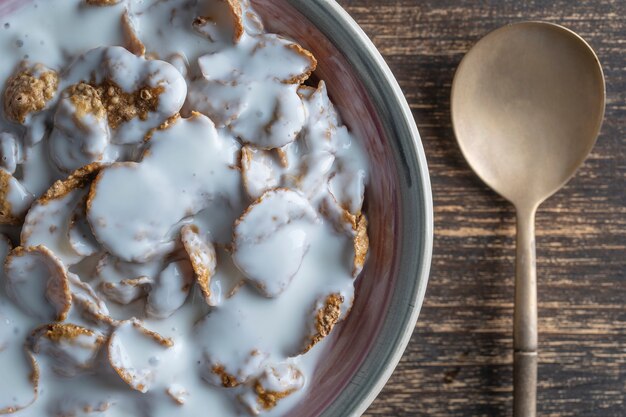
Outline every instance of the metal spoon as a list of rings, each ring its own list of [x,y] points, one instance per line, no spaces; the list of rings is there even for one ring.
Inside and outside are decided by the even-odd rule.
[[[567,183],[587,156],[596,141],[604,115],[605,99],[605,83],[600,63],[590,46],[574,32],[557,25],[539,22],[524,22],[500,28],[481,39],[463,59],[456,73],[452,88],[451,108],[454,130],[462,152],[472,168],[483,181],[515,206],[517,215],[517,239],[514,326],[514,417],[534,417],[536,413],[537,357],[537,308],[534,222],[537,206]]]

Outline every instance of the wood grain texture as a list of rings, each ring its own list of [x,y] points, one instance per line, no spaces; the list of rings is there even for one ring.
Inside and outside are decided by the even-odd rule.
[[[512,313],[514,262],[514,212],[511,206],[483,185],[468,168],[455,142],[450,122],[449,95],[454,72],[462,57],[476,41],[490,31],[505,24],[525,20],[544,20],[565,25],[582,35],[597,51],[607,78],[607,112],[600,139],[584,166],[565,188],[542,205],[537,215],[537,262],[539,304],[540,350],[538,409],[540,416],[626,416],[626,27],[626,4],[624,0],[603,1],[429,0],[339,0],[382,52],[405,92],[421,132],[431,174],[435,206],[435,245],[431,279],[417,328],[405,356],[382,393],[365,416],[511,416],[512,398]]]

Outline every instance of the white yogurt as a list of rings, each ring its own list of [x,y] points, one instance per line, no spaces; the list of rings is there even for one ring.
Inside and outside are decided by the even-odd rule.
[[[316,365],[325,353],[323,337],[347,315],[353,302],[356,222],[362,211],[368,169],[364,149],[343,124],[328,97],[324,82],[314,87],[302,85],[318,62],[295,42],[267,32],[247,0],[121,0],[105,7],[83,0],[33,0],[0,21],[0,83],[15,75],[23,60],[58,74],[58,88],[53,97],[18,123],[10,122],[0,110],[0,173],[2,213],[0,231],[25,248],[11,250],[10,242],[0,233],[0,261],[9,260],[0,277],[0,412],[22,417],[131,417],[284,415],[306,396]],[[323,329],[319,311],[333,313],[332,326]],[[90,175],[67,175],[97,161]]]

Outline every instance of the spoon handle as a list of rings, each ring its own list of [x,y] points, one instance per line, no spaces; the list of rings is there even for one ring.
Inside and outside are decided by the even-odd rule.
[[[536,417],[537,357],[537,300],[536,277],[535,233],[534,226],[536,205],[528,207],[517,207],[516,273],[515,288],[514,328],[514,417]]]

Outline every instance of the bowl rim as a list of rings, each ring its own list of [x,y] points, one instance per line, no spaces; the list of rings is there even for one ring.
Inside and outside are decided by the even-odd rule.
[[[385,361],[384,367],[369,380],[362,380],[357,392],[349,395],[357,397],[349,400],[348,416],[361,416],[376,398],[388,381],[403,355],[414,331],[424,298],[429,275],[432,256],[434,226],[432,192],[427,162],[420,135],[413,115],[406,99],[398,83],[384,59],[373,43],[352,17],[334,0],[287,0],[288,3],[305,16],[324,16],[324,25],[314,24],[339,50],[343,49],[332,39],[341,35],[332,36],[332,31],[340,31],[354,42],[361,63],[369,63],[367,70],[375,73],[375,77],[384,82],[376,86],[382,95],[391,98],[392,109],[388,109],[396,122],[403,123],[409,138],[397,138],[404,154],[411,150],[416,170],[410,178],[417,183],[420,195],[416,196],[423,205],[419,213],[422,217],[419,225],[423,230],[423,234],[416,239],[423,239],[417,245],[419,252],[415,254],[418,261],[414,271],[416,283],[405,310],[400,333]],[[365,75],[349,57],[345,57],[354,68],[360,79]],[[325,409],[321,416],[337,416]],[[342,401],[341,393],[329,406]],[[411,168],[406,169],[411,175]]]

